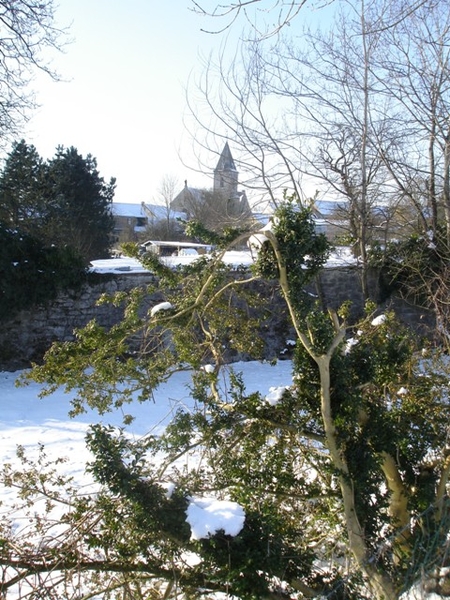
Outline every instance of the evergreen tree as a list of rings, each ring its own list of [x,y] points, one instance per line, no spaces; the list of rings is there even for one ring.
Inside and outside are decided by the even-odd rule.
[[[114,224],[111,208],[115,187],[115,180],[106,183],[98,172],[96,159],[89,155],[84,157],[73,147],[67,149],[59,147],[54,157],[46,162],[42,160],[34,146],[28,145],[22,140],[14,145],[6,160],[4,168],[0,176],[0,219],[6,227],[16,228],[35,237],[45,246],[63,248],[67,247],[83,258],[86,265],[90,260],[108,256]]]
[[[78,252],[87,263],[91,260],[108,256],[114,224],[111,208],[115,187],[115,180],[111,179],[109,183],[105,182],[98,172],[96,159],[90,155],[84,157],[73,147],[67,148],[59,147],[54,158],[47,163],[45,191],[45,236],[48,242],[70,246]]]
[[[24,232],[31,233],[36,236],[45,210],[42,186],[43,182],[44,164],[36,149],[33,145],[28,145],[22,140],[13,144],[12,149],[7,158],[0,179],[0,220],[7,226],[14,228],[19,228]]]
[[[114,179],[107,185],[97,171],[95,159],[90,156],[84,158],[73,148],[66,150],[59,148],[55,157],[47,162],[43,161],[35,147],[22,140],[14,144],[0,175],[0,236],[2,251],[0,257],[0,273],[2,284],[0,299],[1,318],[6,318],[18,310],[42,303],[54,297],[58,290],[77,287],[85,276],[85,268],[90,260],[106,256],[110,247],[113,219],[110,207],[114,193]]]

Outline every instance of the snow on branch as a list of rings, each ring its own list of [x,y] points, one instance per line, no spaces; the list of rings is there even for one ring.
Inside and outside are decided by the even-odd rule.
[[[151,315],[152,317],[159,312],[169,310],[173,308],[173,305],[169,302],[162,302],[152,307],[151,311]]]
[[[226,535],[235,536],[239,534],[243,527],[245,519],[245,514],[243,508],[235,502],[231,501],[219,500],[215,498],[206,498],[192,497],[189,504],[186,512],[187,516],[187,521],[191,528],[191,539],[196,540],[207,538],[221,530],[225,532]]]

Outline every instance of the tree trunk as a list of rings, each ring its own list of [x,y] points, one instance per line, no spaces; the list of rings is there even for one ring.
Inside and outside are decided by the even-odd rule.
[[[364,533],[357,517],[353,489],[348,466],[338,447],[336,431],[331,411],[330,392],[331,385],[330,378],[330,361],[333,353],[330,349],[326,355],[318,356],[313,356],[319,368],[321,387],[321,410],[326,439],[330,457],[337,472],[341,490],[350,549],[356,560],[359,567],[366,575],[368,584],[378,600],[393,600],[398,597],[393,583],[387,574],[378,569],[372,562],[365,542]],[[338,343],[332,345],[337,347]]]

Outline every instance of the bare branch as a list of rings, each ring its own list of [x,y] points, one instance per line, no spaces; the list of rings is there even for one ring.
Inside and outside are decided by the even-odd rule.
[[[209,17],[225,21],[228,19],[223,26],[216,29],[202,29],[203,32],[211,34],[220,34],[230,29],[238,20],[242,16],[245,22],[257,36],[260,39],[267,39],[277,34],[285,27],[289,26],[297,16],[308,0],[277,0],[266,8],[265,6],[266,0],[241,0],[227,4],[217,4],[213,10],[204,8],[200,2],[192,0],[193,7],[192,10],[203,17]],[[270,15],[273,11],[276,16],[276,21],[269,27],[263,30],[258,26],[253,14],[249,14],[249,10],[252,6],[261,4],[261,6],[256,7],[256,11],[261,14]]]
[[[67,30],[55,26],[55,8],[52,0],[39,1],[35,0],[1,0],[0,5],[0,107],[0,129],[3,139],[16,135],[23,122],[27,120],[29,111],[37,105],[33,94],[28,87],[37,71],[43,72],[55,80],[60,79],[43,53],[48,50],[60,50],[67,41]]]

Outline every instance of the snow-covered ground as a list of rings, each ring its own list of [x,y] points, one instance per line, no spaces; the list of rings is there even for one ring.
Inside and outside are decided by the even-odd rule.
[[[16,445],[23,445],[30,459],[37,459],[40,445],[44,444],[49,460],[64,457],[68,460],[59,465],[61,474],[72,475],[80,488],[88,491],[93,482],[83,469],[90,458],[84,439],[89,424],[101,422],[121,426],[123,415],[121,411],[111,412],[101,417],[93,410],[74,419],[68,417],[71,396],[60,390],[50,396],[40,399],[38,394],[42,388],[39,384],[33,383],[25,387],[16,387],[16,381],[21,372],[0,372],[0,395],[2,410],[0,417],[0,456],[2,463],[15,462]],[[130,427],[131,436],[139,437],[151,431],[156,431],[165,425],[180,405],[189,407],[193,404],[188,391],[189,373],[180,371],[155,391],[154,396],[145,403],[135,403],[125,408],[126,412],[135,415],[136,419]],[[243,521],[243,513],[235,503],[218,503],[210,499],[193,498],[187,518],[190,524],[193,537],[201,537],[207,534],[211,527],[223,528],[233,534],[239,531]],[[292,362],[280,360],[276,365],[256,362],[243,362],[234,364],[232,368],[242,373],[248,392],[259,391],[272,401],[277,388],[292,384]],[[416,591],[402,597],[402,600],[438,600],[440,596]],[[0,490],[0,499],[5,501],[5,509],[8,503],[8,495]]]
[[[49,396],[39,399],[41,385],[33,383],[25,387],[16,387],[16,381],[21,372],[0,372],[0,395],[2,406],[0,417],[0,459],[2,463],[15,463],[17,444],[24,447],[30,460],[37,460],[40,445],[44,444],[48,459],[67,458],[59,467],[62,474],[72,475],[80,488],[88,487],[93,483],[85,471],[85,465],[91,459],[84,440],[89,425],[100,422],[122,427],[124,413],[133,414],[135,421],[129,428],[131,436],[139,437],[150,432],[156,432],[166,425],[180,406],[190,407],[192,403],[188,387],[191,375],[187,372],[176,373],[169,381],[158,388],[151,399],[145,403],[136,402],[123,408],[123,412],[117,411],[101,416],[91,410],[75,419],[68,418],[71,396],[60,390]],[[232,368],[242,373],[249,392],[258,391],[266,395],[270,394],[271,388],[289,385],[292,381],[290,361],[281,361],[276,365],[255,362],[237,363]],[[192,515],[192,534],[197,537],[204,528],[204,522],[207,518],[211,523],[211,511],[219,512],[218,523],[223,524],[226,519],[231,532],[243,520],[239,508],[210,503],[197,499],[193,502]],[[4,499],[0,488],[0,501]]]

